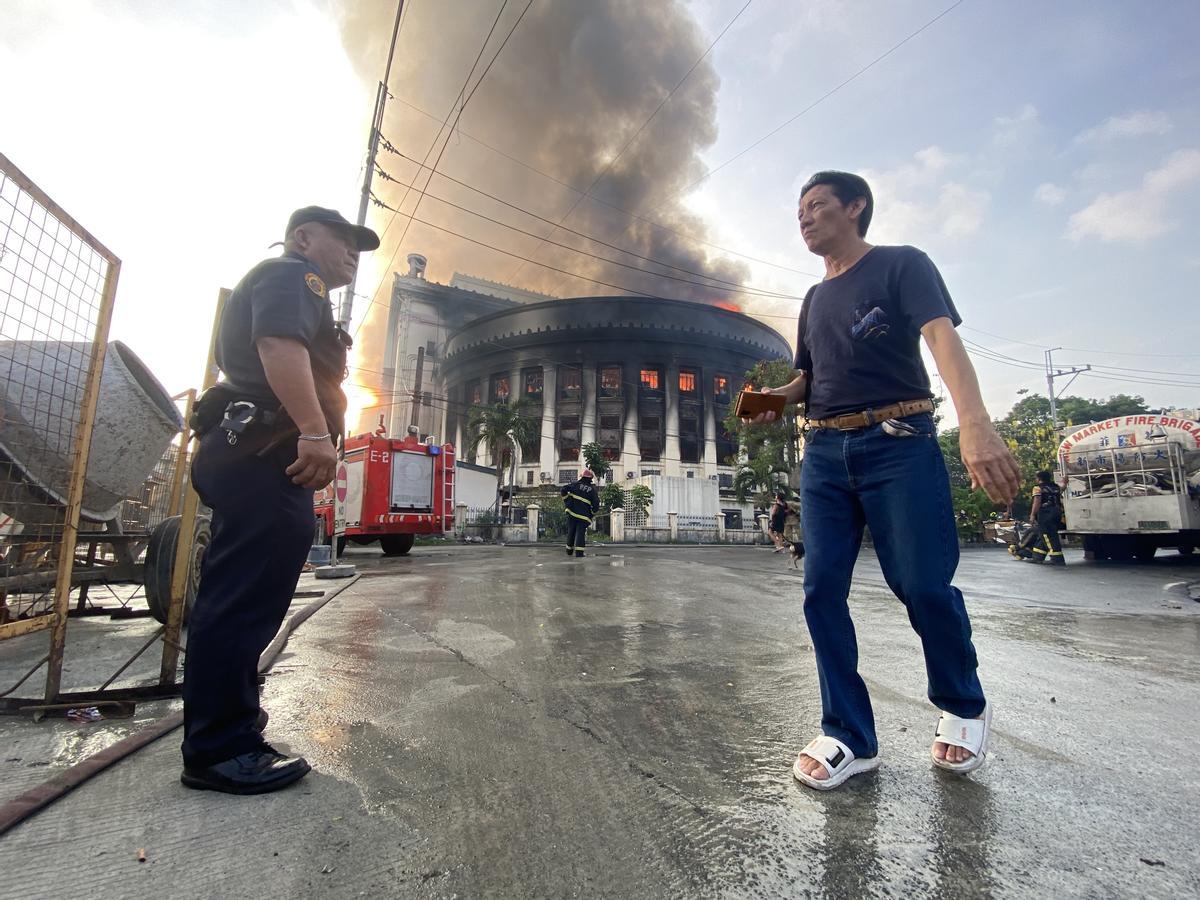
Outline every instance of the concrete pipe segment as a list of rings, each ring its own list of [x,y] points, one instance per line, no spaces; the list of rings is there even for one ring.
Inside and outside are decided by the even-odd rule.
[[[69,484],[74,432],[80,417],[83,391],[92,345],[80,342],[0,341],[0,511],[27,526],[60,522]],[[96,523],[111,521],[117,514],[121,501],[136,496],[184,422],[166,390],[126,345],[112,341],[106,350],[82,507],[82,519]]]

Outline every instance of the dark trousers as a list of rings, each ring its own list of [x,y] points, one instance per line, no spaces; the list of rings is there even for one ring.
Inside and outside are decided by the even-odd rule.
[[[262,738],[252,727],[259,710],[257,668],[259,656],[277,633],[289,606],[314,533],[313,491],[293,485],[284,470],[295,458],[294,442],[288,441],[281,450],[264,457],[255,456],[256,442],[250,434],[231,447],[224,431],[215,427],[203,439],[193,464],[193,483],[203,502],[213,509],[212,541],[204,559],[200,587],[189,621],[183,693],[185,734],[182,748],[185,765],[207,766],[263,746]]]
[[[984,708],[985,698],[976,673],[977,660],[962,594],[950,583],[960,557],[948,479],[930,415],[924,414],[905,418],[921,432],[913,437],[891,437],[878,425],[848,433],[819,428],[808,436],[802,467],[802,525],[807,553],[804,576],[804,611],[815,653],[823,707],[822,732],[843,741],[860,758],[877,754],[877,741],[869,694],[858,670],[858,647],[847,599],[865,525],[869,528],[886,582],[907,610],[909,621],[922,643],[930,699],[938,708],[964,718],[977,717]]]
[[[1047,510],[1040,510],[1037,520],[1038,538],[1031,548],[1034,555],[1034,559],[1042,561],[1053,561],[1064,558],[1059,531],[1061,513],[1057,508]]]
[[[591,522],[577,518],[568,513],[567,536],[567,541],[566,545],[568,551],[580,551],[585,547],[586,541],[586,532]]]

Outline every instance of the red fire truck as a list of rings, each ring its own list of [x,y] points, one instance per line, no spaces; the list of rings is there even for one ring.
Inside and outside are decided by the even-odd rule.
[[[324,539],[330,542],[337,533],[339,553],[348,541],[364,545],[378,540],[386,556],[398,556],[410,552],[417,534],[441,534],[453,530],[455,451],[452,444],[421,443],[416,435],[396,438],[379,435],[364,434],[346,439],[344,459],[339,463],[334,482],[314,497],[314,511],[323,524]]]

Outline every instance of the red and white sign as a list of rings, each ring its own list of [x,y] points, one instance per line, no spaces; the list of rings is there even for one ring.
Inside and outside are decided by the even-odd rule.
[[[339,502],[345,502],[347,496],[348,484],[348,475],[345,463],[341,463],[338,468],[336,476],[336,497]]]
[[[1081,427],[1061,442],[1059,449],[1060,456],[1078,451],[1135,446],[1144,441],[1164,438],[1173,443],[1181,443],[1188,449],[1200,449],[1200,422],[1167,415],[1143,414],[1117,417]]]

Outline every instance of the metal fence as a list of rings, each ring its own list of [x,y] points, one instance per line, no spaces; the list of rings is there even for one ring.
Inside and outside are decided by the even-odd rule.
[[[0,639],[51,628],[47,696],[54,696],[59,690],[71,580],[99,382],[121,261],[59,207],[4,156],[0,154],[0,508],[10,520],[0,552]],[[51,572],[53,587],[44,606],[30,606],[14,617],[7,602],[11,594],[46,583]]]

